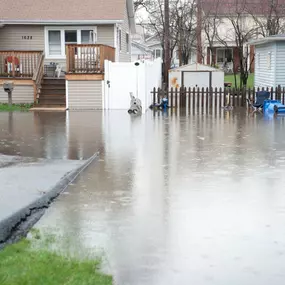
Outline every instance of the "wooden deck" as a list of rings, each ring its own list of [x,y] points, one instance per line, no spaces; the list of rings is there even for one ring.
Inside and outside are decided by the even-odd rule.
[[[104,45],[88,44],[76,44],[72,45],[66,45],[67,62],[66,73],[69,74],[104,74],[104,61],[107,60],[114,62],[115,60],[115,48],[108,46]]]

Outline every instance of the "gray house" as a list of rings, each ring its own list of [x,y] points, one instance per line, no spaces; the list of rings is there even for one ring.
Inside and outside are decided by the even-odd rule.
[[[6,102],[7,96],[2,90],[1,84],[8,78],[13,81],[16,87],[13,96],[15,103],[24,103],[36,101],[39,106],[66,106],[70,108],[85,107],[102,108],[102,88],[104,77],[104,60],[126,62],[131,60],[131,48],[130,35],[135,29],[133,0],[85,0],[81,2],[73,0],[66,1],[50,0],[35,1],[31,0],[1,0],[0,19],[0,102]],[[54,76],[56,70],[59,78]],[[78,94],[80,89],[80,99]]]
[[[275,35],[253,41],[250,44],[255,46],[255,81],[254,83],[255,87],[276,87],[279,85],[285,88],[285,35]]]

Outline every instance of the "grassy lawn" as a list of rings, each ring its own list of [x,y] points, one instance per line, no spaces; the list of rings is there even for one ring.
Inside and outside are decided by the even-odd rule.
[[[1,251],[0,252],[0,284],[3,285],[57,285],[62,285],[66,284],[71,285],[112,285],[112,277],[103,274],[99,272],[100,261],[91,259],[81,260],[74,257],[68,257],[58,254],[47,249],[40,249],[32,247],[30,240],[25,239],[13,245],[8,246]]]
[[[247,87],[252,88],[254,87],[254,73],[250,74],[249,74],[248,80],[247,83]],[[224,81],[226,82],[230,82],[232,83],[232,87],[235,87],[235,82],[234,75],[225,75]],[[237,79],[237,86],[239,89],[240,79],[239,74],[236,75]]]
[[[8,106],[10,105],[3,103],[1,104],[0,102],[0,111],[27,111],[34,105],[32,104],[12,104],[12,106]]]

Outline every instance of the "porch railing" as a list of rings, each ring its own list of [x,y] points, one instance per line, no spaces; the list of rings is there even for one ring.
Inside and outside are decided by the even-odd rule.
[[[34,74],[35,69],[38,65],[40,59],[41,51],[0,51],[0,77],[23,78],[32,78]]]
[[[104,73],[104,60],[115,61],[115,49],[112,47],[104,45],[88,44],[72,44],[66,46],[66,63],[67,73],[76,74],[99,74]]]
[[[34,71],[33,78],[31,79],[33,79],[36,90],[36,91],[34,95],[34,101],[35,103],[40,92],[42,80],[44,75],[44,62],[45,56],[43,51],[39,56],[38,63]]]

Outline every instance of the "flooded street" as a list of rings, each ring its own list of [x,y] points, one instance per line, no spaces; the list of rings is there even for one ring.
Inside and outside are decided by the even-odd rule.
[[[113,274],[116,284],[123,285],[183,285],[187,284],[204,285],[208,284],[227,285],[284,285],[285,276],[285,118],[265,119],[262,115],[250,116],[243,112],[222,113],[218,115],[171,115],[148,112],[144,117],[131,118],[125,111],[116,111],[103,114],[99,112],[60,114],[53,116],[49,114],[17,114],[5,123],[1,120],[2,133],[10,128],[11,132],[1,137],[0,152],[6,154],[72,159],[84,159],[100,149],[100,158],[92,163],[49,209],[36,227],[53,231],[69,239],[76,248],[95,248],[104,251],[106,259],[104,271]],[[31,126],[28,130],[23,124]],[[23,140],[30,143],[21,144]]]

